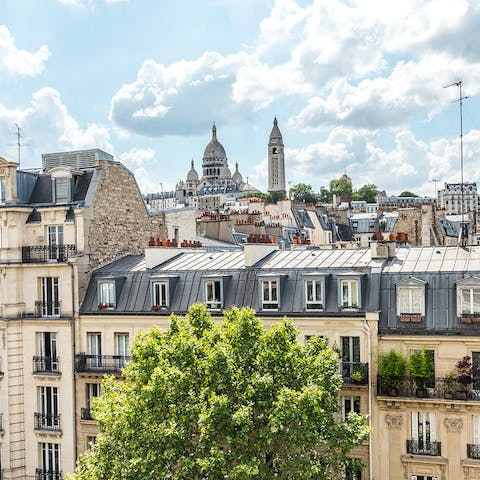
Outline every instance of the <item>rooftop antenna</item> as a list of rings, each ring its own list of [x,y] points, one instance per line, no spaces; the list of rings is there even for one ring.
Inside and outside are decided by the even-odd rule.
[[[461,240],[461,245],[464,246],[466,242],[464,232],[464,191],[464,187],[463,146],[463,100],[469,98],[468,96],[462,96],[462,79],[457,81],[443,87],[444,88],[448,88],[454,86],[458,87],[459,93],[459,97],[451,102],[454,103],[459,102],[460,124],[460,149],[461,171],[461,230],[460,234]]]
[[[21,147],[26,146],[28,146],[28,144],[23,144],[22,141],[22,132],[21,134],[22,128],[17,124],[19,123],[15,123],[16,131],[17,142],[14,144],[8,144],[8,146],[17,146],[17,161],[20,167],[21,153]]]

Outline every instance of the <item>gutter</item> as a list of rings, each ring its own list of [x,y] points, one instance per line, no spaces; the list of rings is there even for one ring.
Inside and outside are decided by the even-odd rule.
[[[73,397],[73,444],[74,460],[76,465],[78,452],[77,445],[77,395],[75,371],[76,336],[75,304],[75,279],[74,264],[69,261],[67,263],[71,270],[71,297],[72,305],[71,328],[72,363],[72,375]]]
[[[367,345],[369,358],[368,367],[369,384],[368,393],[368,406],[369,426],[373,425],[372,424],[372,390],[373,386],[372,371],[372,357],[373,359],[371,348],[371,329],[368,323],[367,319],[364,319],[364,326],[363,330],[367,333]],[[373,432],[371,432],[369,436],[369,480],[373,480],[373,463],[372,440],[372,436]]]

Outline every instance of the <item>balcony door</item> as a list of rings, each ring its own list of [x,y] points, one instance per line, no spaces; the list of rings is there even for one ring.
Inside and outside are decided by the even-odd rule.
[[[354,371],[354,367],[360,362],[360,337],[354,336],[349,337],[341,337],[342,343],[342,373],[343,377],[349,377],[352,372]]]
[[[87,333],[88,347],[88,366],[94,368],[98,368],[102,366],[101,355],[102,355],[101,344],[101,333]]]
[[[48,259],[52,261],[59,260],[63,260],[64,252],[63,253],[64,238],[63,225],[52,225],[48,227]]]
[[[47,371],[58,371],[57,343],[57,332],[37,332],[37,347],[38,355],[42,364],[43,368],[40,370]]]
[[[126,361],[130,354],[129,349],[129,333],[115,333],[115,347],[116,351],[115,353],[118,358],[116,359],[119,368],[124,368]]]
[[[61,467],[60,464],[60,445],[55,443],[41,443],[41,462],[42,478],[54,480],[59,480],[60,478]]]
[[[40,408],[42,416],[42,428],[49,429],[56,429],[59,427],[58,396],[58,387],[53,387],[41,386],[40,389]]]
[[[59,281],[58,277],[41,277],[41,317],[56,317],[60,316],[59,288]]]
[[[412,440],[417,443],[419,451],[429,452],[432,448],[432,443],[436,441],[436,419],[434,413],[426,412],[412,412],[412,422],[411,426],[412,436]]]

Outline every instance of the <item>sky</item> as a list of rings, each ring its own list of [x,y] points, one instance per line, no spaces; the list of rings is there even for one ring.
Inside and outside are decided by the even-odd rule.
[[[460,144],[459,88],[445,86],[462,80],[463,105],[464,180],[480,181],[480,2],[460,0],[405,0],[398,2],[379,0],[189,0],[178,2],[157,0],[0,0],[0,156],[17,161],[16,124],[22,127],[21,169],[41,166],[41,153],[97,148],[110,152],[133,172],[144,194],[173,189],[177,181],[186,177],[192,158],[200,174],[204,148],[210,140],[213,121],[233,169],[236,161],[245,180],[264,191],[267,187],[267,142],[276,115],[285,145],[287,184],[310,183],[315,191],[347,172],[356,188],[371,182],[392,196],[406,190],[431,197],[444,182],[460,180]]]

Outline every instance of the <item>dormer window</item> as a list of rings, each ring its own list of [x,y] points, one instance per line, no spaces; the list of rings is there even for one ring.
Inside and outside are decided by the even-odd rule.
[[[70,193],[71,187],[71,177],[62,177],[60,178],[55,178],[54,185],[54,193],[55,203],[67,203],[71,201],[71,197]]]
[[[340,274],[338,280],[338,305],[340,309],[347,310],[358,310],[361,306],[360,283],[361,276],[357,273],[349,273]]]
[[[2,203],[2,204],[6,202],[6,177],[4,176],[0,176],[0,203]]]
[[[324,277],[320,276],[310,276],[304,278],[304,280],[305,306],[306,310],[322,310],[324,307]]]
[[[276,311],[280,309],[280,304],[281,296],[280,291],[281,283],[281,277],[277,275],[265,275],[260,278],[260,297],[262,310],[267,311]]]
[[[112,280],[102,280],[98,282],[98,299],[99,303],[98,307],[100,310],[109,309],[114,309],[116,305],[115,286],[115,282],[112,278]]]
[[[79,178],[84,172],[65,166],[58,166],[49,170],[49,174],[51,175],[52,185],[53,202],[58,203],[68,203],[72,201],[73,197],[74,184],[75,184],[74,180]]]
[[[423,318],[425,314],[425,282],[415,278],[411,277],[397,282],[396,287],[397,309],[397,314],[402,322],[420,322]]]
[[[457,284],[457,316],[464,318],[469,317],[480,317],[480,278],[475,277],[471,277],[460,280]]]
[[[153,281],[152,284],[152,310],[165,310],[169,307],[168,294],[168,285],[167,281]]]
[[[214,310],[218,310],[222,308],[223,298],[223,292],[222,283],[221,279],[212,279],[210,280],[205,280],[204,286],[205,290],[205,303],[208,308]]]

